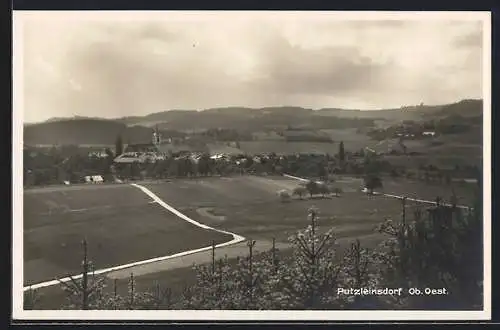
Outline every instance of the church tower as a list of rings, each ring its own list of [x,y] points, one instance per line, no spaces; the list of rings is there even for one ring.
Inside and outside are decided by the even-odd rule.
[[[156,125],[155,130],[154,129],[152,139],[153,145],[158,146],[162,143],[161,135],[159,131],[157,126]]]

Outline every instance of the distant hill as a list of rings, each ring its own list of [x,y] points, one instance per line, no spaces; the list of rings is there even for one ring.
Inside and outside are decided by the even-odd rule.
[[[24,143],[29,145],[44,144],[54,145],[55,144],[96,144],[103,145],[108,144],[113,145],[118,135],[122,136],[125,143],[131,142],[132,143],[148,142],[151,140],[152,128],[141,126],[128,126],[123,123],[112,120],[100,119],[72,119],[68,120],[53,121],[37,124],[32,124],[24,127]],[[184,134],[177,132],[163,131],[164,136],[178,136]]]
[[[102,118],[96,117],[79,116],[75,116],[70,118],[66,117],[54,117],[47,120],[44,122],[56,122],[60,121],[77,120],[82,120],[89,119],[102,120]]]
[[[325,119],[317,115],[316,111],[299,107],[285,106],[281,107],[250,108],[240,107],[212,108],[201,111],[174,110],[155,113],[140,117],[139,116],[118,118],[114,120],[127,125],[139,125],[151,127],[158,125],[159,129],[180,130],[184,131],[214,128],[229,128],[250,131],[290,126],[300,126],[314,128],[324,128],[325,124],[328,128],[344,126],[353,127],[370,125],[371,121],[355,121],[342,119],[338,121],[333,118]]]
[[[132,125],[139,124],[143,125],[145,123],[152,123],[153,126],[156,123],[170,121],[180,117],[187,116],[190,114],[196,113],[196,110],[170,110],[166,111],[153,113],[143,116],[131,116],[113,119],[116,121],[124,123],[128,125]]]
[[[118,118],[114,120],[130,125],[133,124],[138,124],[146,126],[152,126],[161,123],[173,123],[173,125],[180,126],[187,129],[194,124],[197,126],[193,121],[207,120],[204,125],[207,125],[208,128],[227,127],[234,125],[238,125],[238,122],[254,118],[259,118],[265,116],[276,116],[283,115],[296,117],[301,116],[305,116],[313,114],[313,110],[299,107],[284,106],[282,107],[248,108],[244,107],[235,107],[213,108],[198,111],[196,110],[172,110],[154,113],[140,117],[139,116]]]
[[[434,117],[438,118],[452,115],[469,116],[477,116],[482,114],[482,100],[465,100],[453,104],[433,106],[419,106],[396,109],[376,110],[369,111],[357,110],[335,109],[328,108],[316,110],[290,106],[257,108],[233,107],[207,109],[202,111],[188,110],[173,110],[154,113],[144,116],[132,116],[113,119],[106,119],[79,117],[69,118],[54,118],[42,123],[24,125],[24,139],[26,144],[113,144],[117,136],[121,134],[125,142],[145,142],[151,139],[152,127],[156,125],[162,130],[165,137],[173,137],[183,135],[180,131],[189,131],[213,128],[230,128],[249,133],[290,127],[317,130],[322,129],[365,128],[375,125],[375,121],[427,120]]]
[[[410,106],[393,109],[373,110],[367,111],[359,110],[335,109],[327,108],[318,110],[314,113],[324,116],[332,116],[352,118],[371,118],[377,120],[416,120],[427,119],[430,117],[444,117],[452,115],[458,115],[466,117],[482,116],[483,106],[483,100],[463,100],[455,103],[442,105],[426,105]]]
[[[462,100],[462,101],[455,103],[442,106],[432,112],[427,111],[424,116],[430,116],[443,117],[452,116],[473,117],[482,116],[483,112],[483,100]]]

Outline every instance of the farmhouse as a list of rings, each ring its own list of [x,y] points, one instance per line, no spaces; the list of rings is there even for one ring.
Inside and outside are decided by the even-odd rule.
[[[103,183],[104,181],[102,176],[98,175],[94,175],[90,176],[85,176],[84,179],[86,183]]]
[[[227,160],[228,158],[229,157],[225,154],[215,154],[209,157],[212,159],[215,160]]]
[[[114,159],[114,162],[120,164],[126,164],[139,163],[152,162],[165,159],[169,156],[165,153],[159,152],[126,152],[119,156]]]
[[[99,150],[101,151],[91,151],[88,153],[88,157],[91,158],[93,157],[98,158],[105,158],[109,157],[108,153],[104,150]]]

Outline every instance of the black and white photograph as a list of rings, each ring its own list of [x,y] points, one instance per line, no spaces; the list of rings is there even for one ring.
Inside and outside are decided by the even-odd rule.
[[[13,11],[13,319],[121,320],[157,319],[170,320],[485,320],[491,318],[491,18],[489,12],[263,11]]]

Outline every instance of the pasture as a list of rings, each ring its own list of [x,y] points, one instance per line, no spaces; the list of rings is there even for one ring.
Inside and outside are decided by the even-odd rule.
[[[81,240],[86,239],[88,243],[89,257],[94,263],[96,269],[100,269],[167,255],[211,245],[212,240],[221,243],[231,240],[232,236],[197,227],[179,218],[157,204],[152,202],[151,198],[138,189],[128,185],[102,185],[98,186],[81,186],[26,190],[24,196],[24,284],[28,285],[81,272],[82,248]]]
[[[230,155],[235,154],[241,154],[242,152],[240,149],[226,145],[223,143],[210,143],[206,145],[208,149],[210,154],[226,154]]]
[[[319,131],[329,136],[332,140],[338,144],[342,140],[346,149],[350,151],[356,151],[365,147],[369,147],[377,143],[364,133],[358,133],[356,128],[352,129],[323,129]],[[339,151],[337,149],[335,153]]]
[[[26,285],[79,272],[82,253],[81,242],[86,237],[89,248],[89,258],[94,262],[96,270],[208,246],[215,240],[217,244],[231,240],[231,236],[199,228],[179,218],[154,202],[138,188],[123,184],[119,185],[80,186],[60,187],[28,190],[24,194],[24,280]],[[339,177],[333,185],[342,189],[340,196],[294,198],[289,202],[282,203],[276,192],[283,189],[291,191],[300,184],[298,180],[282,177],[235,176],[183,179],[178,179],[167,182],[140,183],[162,200],[194,220],[214,228],[235,233],[249,239],[269,241],[273,238],[282,243],[286,242],[288,237],[309,224],[307,213],[309,208],[314,207],[319,210],[318,224],[321,231],[335,227],[338,237],[353,238],[373,234],[376,226],[387,218],[399,221],[401,214],[401,203],[397,199],[380,196],[368,196],[360,191],[363,179],[348,177]],[[387,179],[381,191],[392,194],[432,200],[438,195],[446,200],[452,195],[452,188],[461,199],[459,203],[467,203],[472,195],[472,185],[434,186],[430,189],[427,183]],[[414,202],[408,202],[408,214],[419,205]]]
[[[398,221],[401,213],[401,204],[397,199],[378,196],[369,196],[359,191],[364,181],[354,178],[341,178],[333,185],[342,189],[340,197],[330,197],[324,198],[317,196],[301,199],[294,197],[292,201],[281,203],[276,191],[284,189],[291,191],[300,184],[298,180],[281,177],[266,177],[240,176],[225,178],[210,178],[181,180],[158,184],[147,184],[146,186],[163,200],[167,201],[193,219],[213,227],[233,232],[248,238],[269,240],[275,237],[278,241],[285,242],[289,236],[308,225],[307,210],[312,207],[319,209],[319,226],[325,229],[336,228],[339,236],[352,237],[373,233],[376,226],[388,217]],[[430,190],[428,185],[418,182],[392,180],[386,179],[382,192],[398,195],[404,194],[411,198],[419,198],[434,200],[437,194],[447,201],[452,194],[452,187],[440,186],[434,186]],[[457,185],[453,186],[458,196],[464,196],[459,202],[469,202],[471,194],[468,188]],[[409,212],[422,204],[408,202]]]
[[[25,192],[24,249],[24,281],[25,285],[80,272],[81,241],[85,236],[89,243],[89,257],[98,269],[175,253],[210,245],[213,239],[218,243],[229,241],[231,236],[196,227],[178,218],[155,203],[139,189],[126,184],[120,185],[73,186],[35,189]],[[280,246],[287,246],[287,238],[310,224],[306,212],[312,206],[319,210],[317,223],[321,232],[334,228],[342,250],[355,238],[359,238],[364,246],[374,247],[385,237],[375,232],[376,226],[389,217],[397,222],[401,219],[402,206],[398,199],[379,196],[369,196],[361,192],[362,179],[350,177],[338,177],[333,185],[342,189],[340,197],[294,197],[290,202],[282,203],[276,192],[283,189],[291,191],[301,183],[297,180],[278,176],[259,177],[255,176],[234,176],[171,180],[167,182],[140,183],[167,203],[194,220],[212,227],[235,233],[258,241],[260,246],[268,246],[273,237]],[[191,268],[192,261],[203,263],[211,261],[210,251],[184,258],[147,265],[141,267],[112,272],[108,276],[108,291],[112,289],[114,279],[118,280],[119,292],[126,294],[128,274],[133,271],[137,276],[137,289],[150,289],[156,281],[179,292],[186,283],[193,283],[195,275]],[[384,178],[382,192],[416,198],[434,200],[437,194],[447,200],[453,188],[464,204],[470,200],[474,185],[432,186],[421,182]],[[64,294],[58,286],[43,288],[42,309],[58,308],[64,301]],[[234,253],[247,255],[246,244],[240,243],[233,247],[217,250],[217,258]],[[412,211],[423,205],[408,201],[406,211],[411,220]],[[291,251],[280,248],[286,255]]]
[[[249,154],[270,153],[283,154],[287,155],[299,153],[316,154],[336,154],[338,151],[338,142],[293,142],[279,141],[264,140],[260,141],[244,141],[240,142],[240,149],[244,152]]]
[[[402,166],[406,168],[417,168],[421,165],[429,165],[431,164],[441,169],[453,169],[456,165],[463,166],[475,166],[482,167],[482,155],[472,155],[464,156],[460,154],[453,154],[449,153],[445,150],[437,150],[431,154],[406,156],[404,155],[384,155],[383,159],[395,166]]]

